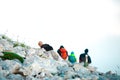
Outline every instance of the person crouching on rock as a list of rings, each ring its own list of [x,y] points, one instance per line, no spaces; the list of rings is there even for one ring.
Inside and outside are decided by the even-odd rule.
[[[53,47],[48,44],[43,44],[43,42],[41,41],[39,41],[38,44],[40,47],[41,48],[43,48],[46,52],[49,57],[53,56],[52,57],[53,59],[58,60],[59,59],[59,55],[58,57],[57,53],[54,52]]]
[[[69,61],[74,64],[76,62],[77,62],[74,52],[72,51],[68,58]]]
[[[66,49],[65,50],[64,46],[61,45],[59,49],[57,51],[59,55],[60,55],[62,59],[66,60],[68,57],[68,53]]]

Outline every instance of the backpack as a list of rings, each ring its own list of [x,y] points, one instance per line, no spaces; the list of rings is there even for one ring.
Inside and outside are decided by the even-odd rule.
[[[68,55],[67,56],[67,52],[65,48],[61,48],[60,50],[61,54],[61,56],[64,60],[67,59]]]

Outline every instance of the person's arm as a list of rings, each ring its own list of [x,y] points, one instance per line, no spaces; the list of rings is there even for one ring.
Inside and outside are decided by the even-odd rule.
[[[82,55],[80,55],[79,58],[79,63],[83,62],[82,61]]]
[[[90,64],[92,62],[90,56],[88,56],[88,63]]]
[[[67,55],[68,57],[68,51],[66,51]]]
[[[57,51],[60,56],[61,56],[60,49],[57,50]]]
[[[81,63],[81,62],[85,61],[85,55],[86,54],[82,53],[79,58],[79,62]]]

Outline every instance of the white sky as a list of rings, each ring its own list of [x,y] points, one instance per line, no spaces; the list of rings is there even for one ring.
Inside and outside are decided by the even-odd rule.
[[[38,47],[37,42],[41,39],[44,43],[48,43],[52,45],[55,50],[57,50],[61,44],[65,46],[69,52],[74,51],[76,54],[78,58],[80,53],[82,53],[85,48],[87,48],[91,50],[90,54],[93,58],[93,60],[96,59],[100,56],[99,53],[91,53],[99,51],[103,52],[105,51],[100,50],[99,44],[103,42],[102,46],[104,46],[105,45],[103,40],[110,36],[120,36],[120,1],[118,0],[0,0],[0,33],[6,34],[7,35],[15,40],[19,40],[20,42],[24,42],[29,45],[34,47]],[[100,57],[99,60],[95,61],[95,62],[100,61],[101,61]],[[119,50],[115,53],[118,54]],[[120,43],[120,41],[117,42]],[[96,55],[93,54],[98,54]],[[95,65],[94,61],[93,62]]]

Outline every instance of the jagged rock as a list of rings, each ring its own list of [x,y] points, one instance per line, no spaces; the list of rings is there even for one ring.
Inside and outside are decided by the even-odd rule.
[[[12,50],[13,48],[13,44],[6,39],[1,39],[0,42],[0,47],[2,48],[1,51],[8,50]]]
[[[120,76],[114,75],[113,76],[111,72],[101,75],[100,74],[97,70],[97,68],[92,66],[85,67],[84,68],[82,64],[78,63],[71,64],[68,60],[64,60],[56,53],[47,52],[40,48],[38,48],[24,47],[19,45],[15,45],[16,42],[12,41],[9,40],[5,38],[0,35],[0,56],[2,56],[4,55],[3,51],[11,51],[22,57],[24,57],[24,62],[22,64],[19,60],[19,58],[15,58],[12,60],[6,59],[8,60],[4,60],[0,58],[0,80],[108,80],[119,80],[120,78]]]
[[[6,78],[9,80],[24,80],[24,77],[20,76],[22,75],[16,74],[9,74]]]
[[[75,63],[77,64],[74,64],[73,69],[76,71],[80,71],[78,70],[85,68],[79,63]]]
[[[4,49],[4,47],[1,43],[0,45],[0,51],[1,53]]]

